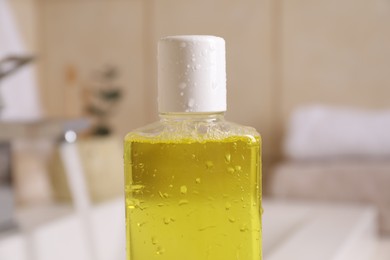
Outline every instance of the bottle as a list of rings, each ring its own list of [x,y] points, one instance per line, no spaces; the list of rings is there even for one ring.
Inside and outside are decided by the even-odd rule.
[[[124,142],[127,249],[127,259],[136,260],[164,259],[169,260],[261,260],[261,183],[260,136],[254,129],[225,121],[224,116],[226,107],[225,40],[214,36],[170,36],[160,40],[158,47],[158,102],[160,121],[137,130],[126,135]]]

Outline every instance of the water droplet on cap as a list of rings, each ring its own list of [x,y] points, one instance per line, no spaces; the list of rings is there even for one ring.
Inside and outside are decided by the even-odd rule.
[[[195,100],[192,98],[191,97],[188,101],[188,107],[192,108],[195,104]]]
[[[187,86],[187,84],[183,82],[182,81],[179,85],[180,90],[181,89],[185,89]]]

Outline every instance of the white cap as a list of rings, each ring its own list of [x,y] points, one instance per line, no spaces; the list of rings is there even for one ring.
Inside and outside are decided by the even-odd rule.
[[[158,50],[158,101],[160,113],[171,112],[219,112],[226,111],[226,76],[225,53],[225,42],[223,38],[212,36],[203,36],[190,35],[186,36],[171,36],[163,38],[159,41]]]

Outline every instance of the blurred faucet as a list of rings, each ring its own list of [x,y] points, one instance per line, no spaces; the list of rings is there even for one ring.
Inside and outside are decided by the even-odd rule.
[[[24,56],[20,55],[11,55],[9,56],[4,58],[0,60],[0,84],[2,80],[8,76],[12,75],[14,73],[24,66],[32,62],[35,58],[32,56],[27,56],[29,55]],[[4,106],[2,97],[1,96],[1,91],[0,93],[0,117],[1,115],[1,111]]]
[[[11,56],[5,57],[6,58],[0,60],[0,81],[4,78],[12,74],[25,65],[31,63],[35,58],[31,56],[9,55]]]

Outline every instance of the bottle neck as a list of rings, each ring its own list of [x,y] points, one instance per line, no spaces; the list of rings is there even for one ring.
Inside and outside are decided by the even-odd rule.
[[[174,121],[178,122],[183,121],[199,121],[210,122],[225,121],[224,116],[225,112],[212,112],[192,113],[187,113],[189,112],[183,113],[177,113],[172,112],[168,113],[159,113],[160,120],[163,121]]]

